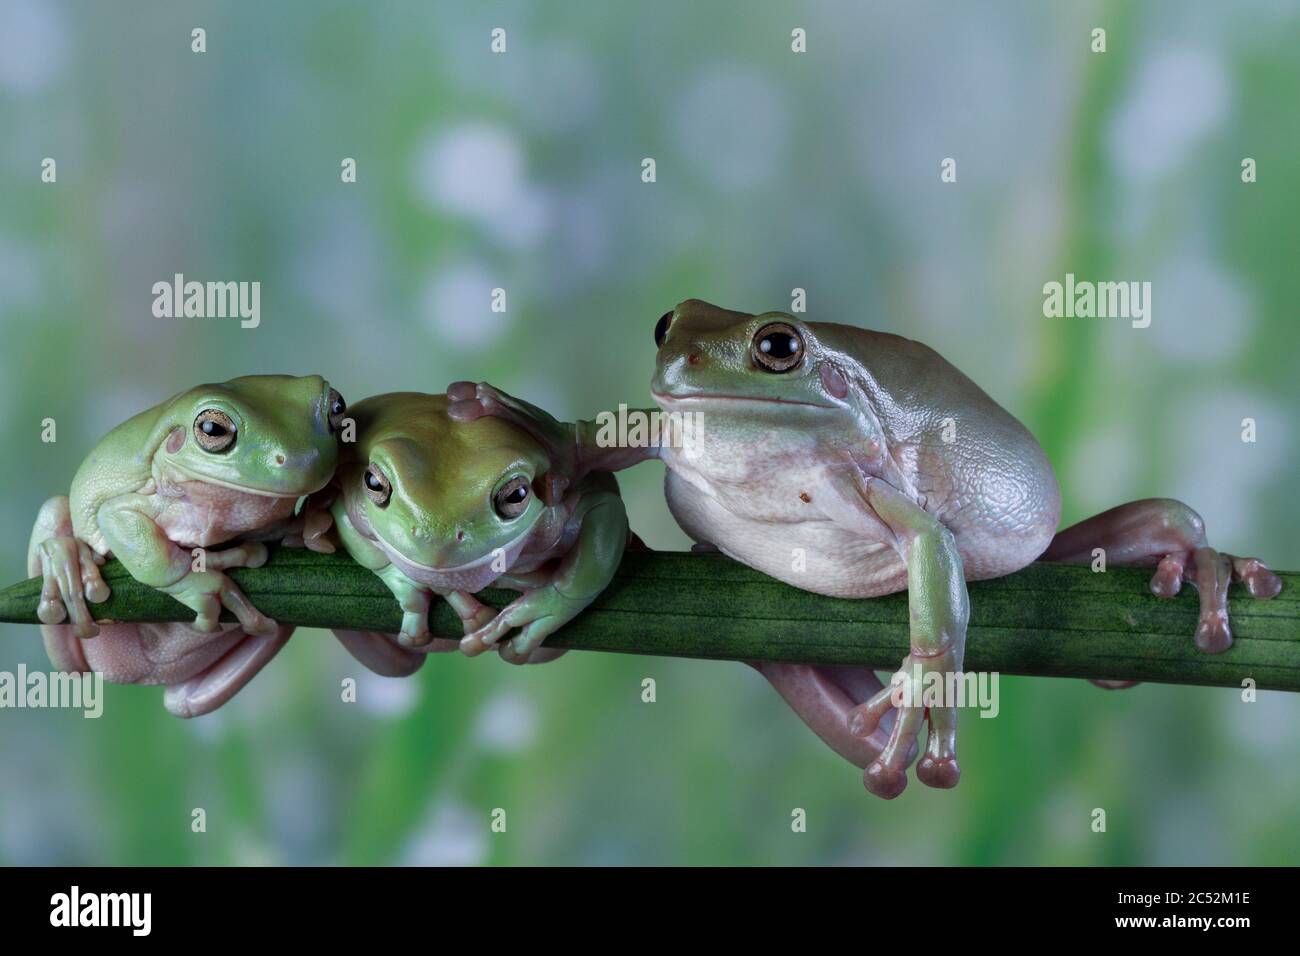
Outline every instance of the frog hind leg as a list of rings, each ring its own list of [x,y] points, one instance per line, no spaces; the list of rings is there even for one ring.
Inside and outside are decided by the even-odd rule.
[[[334,629],[334,635],[353,658],[375,673],[385,677],[405,677],[415,673],[422,667],[429,653],[454,651],[458,649],[458,641],[436,637],[414,650],[401,644],[398,635],[378,632]]]
[[[867,736],[860,736],[850,731],[850,712],[884,689],[877,675],[868,668],[848,666],[826,666],[764,661],[746,662],[763,675],[806,725],[837,754],[863,770],[876,759],[887,745],[895,717],[892,711],[884,715],[879,725]],[[918,749],[914,741],[906,762],[911,763]]]
[[[196,675],[184,681],[167,686],[164,697],[164,705],[169,712],[178,717],[189,718],[209,713],[228,701],[252,679],[285,645],[294,631],[293,626],[278,626],[269,634],[245,634],[232,648],[210,665]]]
[[[1103,549],[1108,563],[1118,565],[1157,565],[1150,586],[1156,597],[1171,597],[1178,594],[1184,582],[1194,584],[1200,596],[1200,615],[1195,635],[1196,646],[1205,653],[1220,653],[1233,644],[1226,600],[1231,581],[1242,583],[1253,598],[1272,599],[1281,589],[1281,580],[1256,558],[1239,558],[1208,547],[1203,519],[1187,505],[1174,499],[1145,499],[1124,504],[1080,522],[1058,533],[1039,560],[1067,563],[1087,563],[1093,560],[1093,549]]]

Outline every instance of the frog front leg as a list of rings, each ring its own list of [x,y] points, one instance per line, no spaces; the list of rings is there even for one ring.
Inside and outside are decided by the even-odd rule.
[[[1243,583],[1252,597],[1259,599],[1273,598],[1281,589],[1281,580],[1256,558],[1241,558],[1218,552],[1207,545],[1203,519],[1187,505],[1173,499],[1147,499],[1123,504],[1071,526],[1057,534],[1039,560],[1067,563],[1091,563],[1094,549],[1103,549],[1107,562],[1117,565],[1157,565],[1149,588],[1158,597],[1174,597],[1185,581],[1193,584],[1199,593],[1200,614],[1195,635],[1196,646],[1205,653],[1220,653],[1233,644],[1226,601],[1230,582]]]
[[[65,655],[67,641],[93,637],[99,631],[85,602],[102,603],[110,594],[99,570],[105,559],[74,535],[68,496],[55,496],[46,501],[40,510],[29,541],[28,556],[28,574],[44,578],[37,616],[43,625],[57,625],[71,617],[71,628],[43,627],[48,651],[56,666]]]
[[[438,640],[428,641],[417,649],[397,636],[374,631],[335,629],[333,633],[340,643],[357,661],[381,676],[402,677],[415,673],[427,659],[427,651],[455,649],[455,642]],[[393,567],[386,554],[357,531],[350,518],[342,497],[338,496],[329,503],[328,513],[346,552],[361,565],[376,573],[393,592],[395,582],[404,595],[417,586],[394,569],[386,577],[383,570]],[[403,630],[409,626],[412,633],[427,632],[427,617],[428,597],[423,599],[425,610],[424,620],[409,621],[404,607]],[[400,606],[404,597],[396,594]]]
[[[911,651],[890,684],[848,713],[850,731],[862,737],[872,734],[890,709],[898,711],[885,749],[866,769],[863,782],[870,792],[890,800],[906,787],[906,769],[923,722],[928,718],[929,729],[926,751],[917,767],[917,778],[929,786],[946,789],[956,786],[961,776],[956,754],[957,709],[954,701],[944,701],[942,706],[924,707],[925,691],[937,681],[940,688],[950,685],[946,678],[962,671],[969,605],[962,560],[952,533],[933,516],[883,480],[868,475],[855,482],[861,503],[888,530],[889,542],[906,564],[910,615]],[[852,501],[841,486],[841,501]]]
[[[621,560],[628,538],[628,521],[622,501],[616,492],[608,490],[613,480],[588,480],[571,519],[581,521],[581,530],[575,543],[562,558],[556,571],[547,584],[524,592],[522,596],[501,610],[489,623],[463,638],[460,649],[471,657],[494,645],[514,628],[521,630],[501,651],[501,657],[512,663],[526,663],[532,660],[544,640],[587,607],[610,582]]]
[[[213,569],[197,571],[192,568],[190,554],[170,540],[153,518],[152,504],[147,496],[127,495],[103,506],[99,515],[99,526],[110,549],[136,580],[169,594],[197,613],[194,628],[206,632],[217,631],[222,607],[232,610],[245,632],[255,635],[272,635],[278,625],[255,608],[239,588],[221,569],[236,566],[253,566],[266,560],[266,545],[252,543],[205,555],[205,562],[213,564]]]

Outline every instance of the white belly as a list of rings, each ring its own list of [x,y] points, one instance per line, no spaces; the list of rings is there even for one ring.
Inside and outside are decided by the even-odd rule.
[[[874,597],[906,589],[907,569],[900,556],[889,545],[849,532],[817,514],[800,521],[797,513],[785,513],[790,501],[798,502],[798,492],[781,495],[781,502],[747,499],[744,507],[736,507],[736,501],[724,501],[709,485],[692,483],[670,468],[666,474],[665,491],[668,504],[677,522],[697,542],[710,544],[734,559],[803,590],[839,597],[856,598]],[[763,512],[779,507],[785,520],[773,520]]]

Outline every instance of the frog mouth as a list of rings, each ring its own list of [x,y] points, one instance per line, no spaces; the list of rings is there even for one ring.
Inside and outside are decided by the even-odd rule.
[[[833,408],[824,404],[771,397],[746,396],[711,393],[700,393],[684,395],[679,395],[651,390],[651,395],[657,401],[679,402],[692,401],[725,401],[747,403],[767,403],[827,409]]]
[[[199,474],[175,462],[169,462],[168,466],[181,474],[186,479],[254,496],[281,499],[296,499],[313,493],[320,488],[307,489],[289,492],[259,488],[249,485],[238,484],[228,481]]]
[[[408,557],[401,549],[396,547],[377,530],[372,528],[373,533],[389,553],[390,557],[395,557],[403,563],[418,570],[441,574],[449,574],[473,571],[491,563],[496,556],[497,548],[484,555],[464,564],[452,566],[441,566],[424,564]],[[532,531],[531,526],[503,545],[499,546],[500,551],[508,554]]]

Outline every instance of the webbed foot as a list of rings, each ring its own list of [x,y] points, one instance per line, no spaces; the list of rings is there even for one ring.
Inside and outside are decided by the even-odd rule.
[[[177,582],[159,589],[171,595],[183,604],[197,612],[193,627],[197,630],[208,633],[216,632],[220,627],[219,618],[224,607],[232,612],[245,632],[255,636],[271,636],[277,631],[277,623],[257,610],[234,582],[220,570],[189,571]]]
[[[500,651],[501,657],[511,663],[522,664],[530,662],[544,640],[579,613],[590,601],[571,599],[552,586],[529,590],[495,614],[486,624],[469,633],[461,640],[460,649],[468,656],[476,656],[501,642]],[[506,640],[506,634],[515,629],[519,630],[518,634]]]
[[[951,789],[959,783],[960,773],[956,752],[957,709],[947,701],[939,701],[933,706],[924,705],[934,683],[930,675],[937,675],[939,688],[947,687],[946,677],[961,670],[955,655],[951,649],[930,656],[909,655],[889,684],[848,714],[849,732],[864,737],[876,732],[884,717],[892,712],[895,716],[894,726],[882,751],[864,772],[864,784],[871,793],[889,800],[902,793],[906,786],[906,769],[916,749],[922,724],[928,719],[929,731],[926,752],[916,767],[917,778],[929,787]]]
[[[1058,533],[1040,560],[1082,564],[1092,561],[1094,549],[1103,549],[1109,562],[1118,566],[1157,564],[1149,588],[1157,597],[1168,598],[1178,595],[1184,583],[1190,583],[1199,591],[1200,613],[1194,637],[1197,648],[1206,653],[1222,653],[1233,644],[1227,604],[1230,583],[1240,582],[1255,599],[1269,599],[1280,593],[1282,581],[1257,558],[1243,558],[1216,551],[1207,545],[1203,520],[1192,508],[1174,499],[1147,499],[1121,505],[1078,523]]]
[[[111,593],[99,570],[105,559],[73,534],[68,497],[56,495],[42,506],[32,533],[28,551],[28,574],[42,576],[43,584],[37,615],[42,624],[55,625],[71,618],[71,634],[79,639],[94,637],[99,631],[85,602],[102,603]]]

